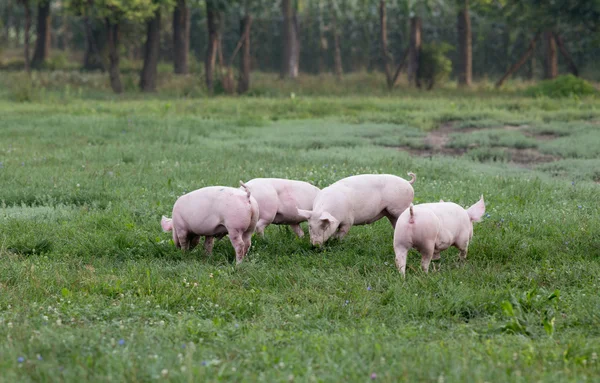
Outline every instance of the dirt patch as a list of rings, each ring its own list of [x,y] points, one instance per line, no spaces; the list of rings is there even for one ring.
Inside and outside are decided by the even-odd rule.
[[[412,155],[424,157],[431,157],[435,155],[441,155],[457,157],[463,156],[467,151],[478,147],[476,144],[468,148],[453,148],[447,146],[451,139],[450,135],[454,133],[461,133],[466,134],[477,131],[488,129],[484,128],[455,129],[453,123],[444,123],[436,130],[429,132],[423,141],[427,148],[416,148],[404,146],[395,148],[399,150],[406,151]],[[544,154],[535,149],[520,149],[504,147],[496,149],[501,149],[506,153],[510,163],[529,168],[541,163],[553,162],[561,158],[555,156]],[[559,137],[554,134],[536,134],[526,131],[529,125],[506,125],[501,129],[516,131],[520,131],[525,135],[540,141],[547,141]]]
[[[530,167],[527,165],[534,165],[543,163],[552,162],[561,158],[554,156],[542,153],[535,149],[524,149],[504,148],[510,155],[510,162],[518,164],[523,166]]]

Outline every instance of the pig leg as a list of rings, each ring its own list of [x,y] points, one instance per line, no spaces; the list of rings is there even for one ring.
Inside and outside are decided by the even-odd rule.
[[[230,230],[229,233],[229,238],[235,250],[236,254],[236,262],[237,264],[241,263],[244,257],[244,253],[245,245],[242,237],[243,233],[241,230]]]
[[[460,251],[459,256],[461,261],[465,261],[466,259],[468,250],[469,242],[467,241],[466,243],[461,245],[457,245],[457,247]]]
[[[251,246],[252,229],[243,233],[242,238],[244,244],[244,248],[243,251],[244,257],[246,256]]]
[[[277,207],[273,200],[273,203],[268,206],[262,206],[259,210],[259,218],[256,227],[255,231],[262,237],[264,237],[264,232],[265,228],[273,222],[276,216],[277,212]]]
[[[304,235],[304,233],[302,229],[299,224],[290,224],[290,227],[299,238],[302,238]]]
[[[343,223],[341,223],[339,227],[337,232],[334,234],[334,238],[337,238],[338,240],[342,240],[348,233],[350,229],[351,225]]]
[[[407,257],[408,249],[402,246],[395,246],[395,262],[398,269],[404,278],[405,276],[405,272],[407,260]]]
[[[439,260],[441,258],[440,253],[440,251],[436,250],[433,255],[432,260]],[[437,263],[433,263],[433,271],[438,271]]]
[[[194,249],[199,243],[200,239],[200,236],[194,235],[190,237],[190,251]]]
[[[435,248],[435,244],[433,243],[428,243],[421,249],[419,249],[421,253],[422,256],[421,265],[424,272],[427,273],[432,259],[434,254]]]
[[[189,250],[188,232],[183,230],[177,230],[177,235],[180,247],[183,251],[185,251]]]
[[[383,215],[387,217],[391,224],[393,228],[395,228],[398,218],[402,213],[404,211],[397,208],[386,208],[388,209],[384,210]]]
[[[213,245],[214,247],[214,241],[215,237],[211,236],[207,236],[205,237],[204,248],[207,255],[212,255]]]

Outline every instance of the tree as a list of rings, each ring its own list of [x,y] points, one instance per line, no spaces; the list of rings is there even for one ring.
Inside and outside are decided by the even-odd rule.
[[[101,53],[107,42],[107,34],[104,25],[104,21],[102,21],[98,27],[96,20],[92,20],[88,15],[89,10],[86,10],[83,16],[83,25],[85,37],[85,46],[83,64],[83,70],[95,70],[99,69],[104,72],[106,70],[103,58]]]
[[[380,38],[383,62],[384,62],[384,70],[388,87],[390,90],[395,86],[405,62],[407,54],[405,53],[398,66],[394,74],[392,74],[393,58],[388,49],[388,42],[386,2],[385,0],[380,0],[379,10],[380,16]]]
[[[217,55],[220,49],[220,32],[222,21],[222,16],[219,4],[216,0],[206,0],[207,31],[208,33],[208,42],[206,54],[205,65],[206,83],[210,94],[214,92],[214,73],[216,65]]]
[[[173,11],[173,49],[174,53],[173,57],[174,71],[175,74],[188,74],[189,72],[188,58],[190,33],[190,11],[186,0],[178,0]]]
[[[558,58],[556,48],[556,42],[552,30],[546,30],[543,35],[544,37],[544,49],[545,53],[544,72],[544,79],[555,79],[558,75]]]
[[[106,29],[109,63],[109,75],[111,87],[115,93],[120,93],[124,90],[120,77],[120,60],[119,47],[121,40],[121,34],[122,24],[126,22],[135,23],[142,23],[154,17],[158,7],[162,4],[170,4],[169,0],[156,1],[150,0],[71,0],[66,5],[76,14],[90,16],[103,21]]]
[[[238,79],[238,85],[237,89],[239,94],[243,94],[249,90],[250,84],[251,57],[250,54],[250,29],[252,22],[252,18],[249,14],[246,6],[245,14],[240,23],[240,29],[242,45],[242,53],[240,61],[240,71]]]
[[[41,68],[48,57],[51,43],[51,23],[50,4],[50,0],[39,0],[37,6],[36,40],[33,57],[30,65],[34,68]]]
[[[472,79],[472,43],[471,24],[469,10],[469,0],[461,0],[462,5],[458,13],[457,22],[458,41],[459,67],[458,81],[459,85],[465,86],[467,87],[471,85]]]
[[[30,54],[30,40],[29,42],[30,37],[31,17],[31,11],[30,4],[29,0],[20,0],[20,1],[24,8],[25,15],[24,46],[24,65],[25,71],[29,73],[31,71]]]
[[[417,76],[419,67],[419,57],[421,52],[422,46],[421,36],[422,28],[421,18],[418,16],[414,16],[410,18],[410,31],[408,55],[407,74],[408,72],[408,81],[411,85],[414,82],[420,88],[420,84]]]
[[[294,3],[292,0],[281,0],[281,4],[283,19],[282,31],[283,41],[283,52],[281,72],[280,77],[297,78],[299,70],[299,63],[300,47],[298,33],[298,23],[296,11]]]
[[[156,90],[157,76],[157,68],[160,43],[160,25],[161,15],[160,8],[157,8],[152,18],[147,23],[146,41],[144,47],[144,55],[143,68],[140,75],[140,87],[143,92],[153,92]]]
[[[338,14],[337,10],[335,6],[335,0],[330,0],[331,12],[331,30],[333,35],[334,49],[334,72],[336,77],[341,80],[343,73],[342,58],[341,54],[340,39],[340,33],[338,27]]]

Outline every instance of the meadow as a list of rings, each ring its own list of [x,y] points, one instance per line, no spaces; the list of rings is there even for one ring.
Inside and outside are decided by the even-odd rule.
[[[324,381],[534,382],[595,381],[600,374],[600,107],[598,98],[531,98],[517,91],[457,90],[376,92],[359,97],[334,87],[322,96],[282,83],[275,93],[248,97],[114,96],[97,89],[64,87],[27,90],[30,102],[19,102],[19,92],[7,85],[0,94],[0,381]],[[488,213],[476,227],[466,263],[460,263],[455,248],[442,253],[438,272],[420,272],[420,255],[410,252],[405,280],[394,267],[393,230],[386,219],[369,226],[354,227],[343,241],[332,241],[319,250],[284,227],[268,226],[265,238],[256,238],[244,263],[235,267],[234,252],[228,240],[218,241],[210,258],[199,248],[188,254],[177,250],[159,223],[161,215],[169,216],[175,199],[186,192],[209,185],[237,186],[238,181],[259,177],[294,178],[324,187],[345,176],[364,173],[392,173],[406,178],[409,171],[416,173],[415,203],[445,200],[469,206],[484,194]]]

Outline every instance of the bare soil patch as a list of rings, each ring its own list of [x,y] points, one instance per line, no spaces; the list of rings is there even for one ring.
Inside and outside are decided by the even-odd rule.
[[[408,152],[413,155],[424,157],[431,157],[435,155],[441,155],[459,157],[464,155],[469,149],[476,148],[477,144],[467,149],[447,147],[452,133],[460,133],[467,134],[476,131],[484,130],[489,128],[479,128],[455,129],[453,123],[444,123],[436,130],[429,132],[424,141],[427,147],[423,149],[404,146],[394,148]],[[536,149],[520,149],[504,147],[501,149],[507,152],[511,162],[519,166],[528,167],[532,167],[537,164],[557,161],[560,157],[550,155],[542,153]],[[507,125],[501,128],[507,130],[521,131],[527,136],[540,141],[548,141],[559,137],[554,134],[533,134],[527,131],[528,125]]]

